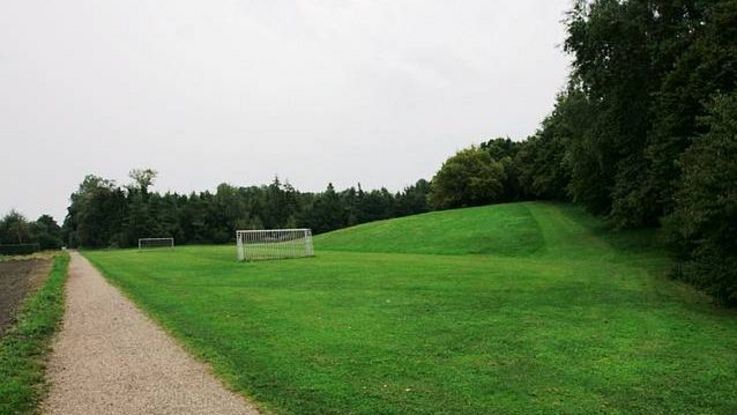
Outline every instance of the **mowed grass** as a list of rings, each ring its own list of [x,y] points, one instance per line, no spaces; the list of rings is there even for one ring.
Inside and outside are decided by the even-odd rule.
[[[516,256],[534,253],[544,247],[544,240],[534,217],[525,204],[498,205],[495,209],[483,207],[437,212],[369,223],[321,235],[317,239],[320,248],[327,250],[362,252],[444,254],[490,254]]]
[[[141,253],[134,250],[85,252],[104,273],[199,357],[209,362],[228,384],[272,412],[298,414],[452,414],[733,413],[737,412],[737,313],[715,307],[700,293],[662,277],[667,261],[662,253],[649,247],[649,233],[606,233],[599,221],[570,206],[540,203],[522,203],[443,212],[371,224],[316,237],[317,258],[237,264],[234,247],[188,247]]]

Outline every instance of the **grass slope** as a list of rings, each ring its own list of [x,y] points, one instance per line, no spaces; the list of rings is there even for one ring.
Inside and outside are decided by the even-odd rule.
[[[27,299],[14,326],[0,339],[0,414],[20,414],[36,412],[38,403],[42,397],[45,390],[44,377],[45,361],[51,339],[56,330],[63,315],[63,303],[64,283],[66,279],[69,256],[64,254],[55,257],[48,279],[40,289]]]
[[[645,249],[649,235],[604,233],[601,223],[573,207],[541,203],[527,203],[443,212],[371,224],[316,237],[317,257],[311,259],[240,264],[234,261],[234,247],[180,247],[172,252],[101,251],[85,253],[93,263],[238,390],[276,412],[300,414],[390,413],[519,414],[544,413],[735,413],[737,403],[737,319],[734,313],[712,307],[707,299],[689,288],[663,279],[657,273],[668,263],[658,251]],[[385,245],[404,253],[384,253]],[[434,237],[441,228],[447,238]]]
[[[445,254],[489,254],[519,256],[536,252],[545,245],[534,217],[525,204],[496,205],[492,210],[488,207],[480,207],[437,212],[369,223],[317,236],[315,239],[318,249],[342,251],[400,253]]]

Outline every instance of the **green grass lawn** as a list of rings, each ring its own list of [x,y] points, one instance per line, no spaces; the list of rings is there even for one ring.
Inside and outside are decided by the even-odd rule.
[[[0,414],[29,414],[38,412],[38,404],[43,397],[47,386],[44,379],[46,357],[49,351],[52,338],[62,318],[64,309],[64,284],[66,280],[69,256],[65,252],[54,257],[49,276],[41,288],[26,299],[15,323],[5,335],[0,338]]]
[[[715,307],[700,293],[662,277],[667,261],[662,253],[649,247],[650,233],[607,233],[599,221],[568,205],[521,203],[434,213],[370,224],[315,237],[317,258],[253,263],[236,263],[234,246],[178,247],[173,251],[94,251],[85,253],[106,275],[197,355],[209,362],[232,387],[273,412],[300,414],[470,414],[737,413],[737,313]]]

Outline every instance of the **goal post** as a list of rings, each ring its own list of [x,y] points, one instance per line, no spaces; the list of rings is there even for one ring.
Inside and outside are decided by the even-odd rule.
[[[147,249],[164,248],[174,248],[174,238],[170,237],[165,237],[163,238],[138,238],[138,247],[139,251]]]
[[[237,254],[238,261],[270,260],[277,259],[299,258],[314,256],[312,233],[310,229],[274,229],[270,230],[236,230]]]

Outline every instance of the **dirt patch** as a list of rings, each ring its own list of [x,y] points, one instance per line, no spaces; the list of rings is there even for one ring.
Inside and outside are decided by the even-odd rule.
[[[7,328],[13,323],[15,315],[26,297],[40,287],[48,276],[52,261],[49,259],[30,259],[28,260],[20,260],[0,261],[0,337],[4,333]]]

